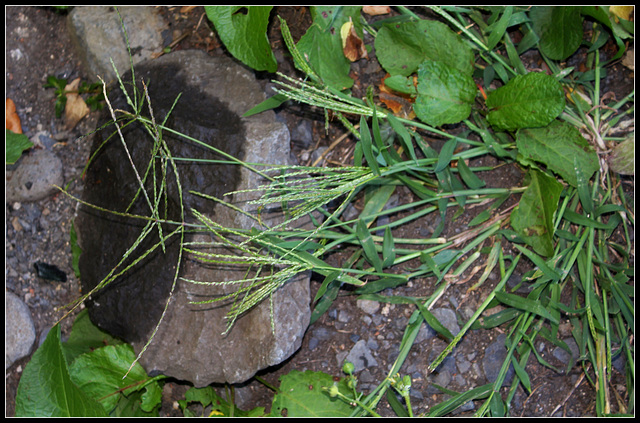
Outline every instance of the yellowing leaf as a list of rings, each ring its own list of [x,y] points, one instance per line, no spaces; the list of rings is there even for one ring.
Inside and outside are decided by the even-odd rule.
[[[343,51],[346,58],[353,62],[362,58],[369,58],[363,41],[357,34],[351,17],[349,17],[349,21],[344,23],[341,28],[341,35]]]
[[[614,15],[619,18],[629,21],[632,14],[634,10],[634,6],[610,6],[609,9],[610,13]]]
[[[65,89],[67,100],[65,108],[65,124],[67,129],[73,129],[81,119],[87,115],[90,110],[80,95],[77,94],[80,82],[80,78],[77,78],[65,87]]]

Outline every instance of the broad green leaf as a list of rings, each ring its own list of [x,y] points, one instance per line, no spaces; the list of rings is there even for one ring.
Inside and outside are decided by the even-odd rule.
[[[117,404],[115,409],[110,414],[111,417],[117,417],[121,418],[132,417],[159,417],[158,409],[157,407],[150,411],[145,411],[144,406],[144,394],[141,392],[134,392],[126,397],[121,397]]]
[[[335,383],[341,393],[349,397],[353,396],[352,391],[348,388],[346,378],[334,383],[333,376],[320,372],[307,371],[303,372],[294,370],[280,378],[281,383],[279,391],[274,397],[272,405],[271,416],[278,417],[286,416],[291,417],[348,417],[352,411],[352,407],[344,401],[338,398],[332,398],[323,388],[331,388]]]
[[[562,190],[562,184],[541,172],[536,170],[530,170],[527,175],[531,181],[523,194],[517,207],[511,212],[511,225],[521,238],[539,254],[545,256],[553,255],[553,216],[557,208],[560,194]]]
[[[438,126],[460,122],[469,116],[474,101],[477,88],[472,77],[463,73],[443,62],[427,60],[419,67],[418,72],[417,96],[413,108],[418,118],[429,125]]]
[[[596,152],[586,139],[582,136],[576,127],[566,122],[555,121],[545,127],[521,129],[517,132],[516,139],[519,154],[527,160],[531,160],[546,165],[548,169],[561,176],[566,182],[575,187],[577,186],[577,179],[574,164],[574,159],[584,178],[588,181],[600,166]]]
[[[325,84],[337,89],[342,90],[350,88],[354,82],[349,76],[350,62],[344,55],[340,33],[341,26],[351,18],[358,35],[362,36],[362,27],[360,21],[360,14],[361,6],[318,6],[311,8],[312,24],[301,38],[297,44],[297,48],[306,58],[313,69],[318,74]]]
[[[552,76],[541,73],[531,73],[516,76],[504,86],[489,93],[487,97],[486,104],[490,110],[487,119],[491,125],[500,130],[515,130],[521,128],[539,127],[547,125],[561,113],[565,106],[564,92],[559,82]]]
[[[575,52],[581,44],[583,37],[583,32],[582,19],[580,13],[580,7],[576,6],[533,6],[529,13],[533,26],[534,30],[540,38],[539,45],[540,51],[552,60],[565,60]]]
[[[19,382],[16,399],[16,417],[103,417],[107,416],[101,404],[91,398],[73,383],[70,377],[60,341],[60,328],[57,324],[51,329],[44,342],[33,355],[30,362],[26,366]]]
[[[121,344],[123,342],[103,331],[91,322],[89,316],[88,309],[83,309],[76,317],[74,321],[71,333],[68,340],[63,345],[63,350],[68,363],[71,363],[80,355],[104,346],[109,345]]]
[[[26,135],[22,134],[17,134],[10,130],[6,128],[5,148],[6,154],[6,164],[13,164],[19,159],[22,154],[22,152],[32,147],[33,144]]]
[[[126,396],[143,388],[147,382],[154,383],[140,364],[136,363],[127,375],[128,369],[136,357],[132,347],[127,344],[105,346],[80,356],[71,364],[70,369],[71,378],[82,391],[93,398],[98,399],[108,413],[115,408],[120,398],[120,392]],[[126,378],[122,378],[126,374]]]
[[[413,77],[406,77],[402,75],[394,75],[389,77],[384,80],[384,85],[390,89],[397,92],[410,95],[416,95],[416,88],[413,82]]]
[[[437,21],[427,20],[399,23],[389,23],[384,25],[377,34],[375,41],[376,55],[382,67],[391,75],[397,75],[408,76],[415,72],[424,60],[440,61],[457,70],[464,75],[471,75],[473,71],[474,55],[471,49],[458,34],[453,31],[445,24]]]
[[[270,46],[266,33],[272,6],[204,6],[207,17],[212,21],[221,40],[232,55],[255,70],[273,72],[277,71],[277,62]]]

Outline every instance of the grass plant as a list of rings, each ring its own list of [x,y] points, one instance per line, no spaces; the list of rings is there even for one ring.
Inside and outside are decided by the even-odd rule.
[[[533,347],[540,338],[568,351],[569,347],[557,336],[561,319],[569,319],[580,352],[577,360],[596,393],[596,414],[610,415],[614,400],[620,413],[634,413],[634,336],[633,250],[634,212],[617,174],[608,171],[605,158],[609,144],[618,142],[607,133],[634,108],[615,114],[633,100],[633,93],[612,105],[601,107],[599,49],[595,48],[594,83],[577,78],[543,55],[552,75],[573,92],[560,118],[586,133],[600,156],[600,168],[593,177],[582,174],[579,166],[573,167],[577,185],[562,183],[558,206],[551,220],[553,253],[545,257],[511,228],[511,209],[496,211],[510,197],[518,198],[528,187],[486,188],[477,173],[480,169],[467,166],[468,160],[490,154],[505,162],[540,168],[518,157],[513,133],[493,129],[482,112],[476,111],[462,121],[466,131],[455,136],[423,122],[398,118],[376,105],[371,94],[365,99],[356,99],[324,84],[292,40],[285,22],[281,20],[284,37],[298,68],[305,72],[305,81],[280,74],[277,91],[282,97],[335,113],[358,140],[353,165],[339,167],[272,166],[258,163],[244,163],[218,150],[225,162],[244,166],[267,178],[267,185],[248,190],[261,195],[251,203],[263,209],[280,205],[287,218],[270,228],[255,214],[256,228],[249,231],[221,226],[199,210],[181,210],[181,220],[169,221],[157,212],[168,185],[166,179],[154,180],[150,191],[145,189],[145,179],[156,173],[153,166],[172,167],[181,191],[176,161],[193,159],[173,156],[161,135],[169,131],[195,141],[155,121],[150,107],[150,119],[141,115],[142,107],[151,103],[146,92],[133,92],[128,98],[132,112],[115,111],[105,98],[117,128],[116,137],[126,147],[119,126],[135,121],[143,124],[154,141],[154,152],[146,169],[135,169],[142,195],[149,206],[149,216],[118,213],[147,223],[120,263],[124,262],[147,236],[157,236],[158,242],[127,268],[116,267],[96,288],[79,299],[75,306],[173,237],[180,238],[180,254],[165,312],[179,278],[180,262],[186,253],[205,263],[245,265],[246,277],[228,282],[181,279],[186,283],[237,286],[235,293],[203,302],[233,301],[228,317],[227,332],[244,313],[267,298],[296,274],[311,270],[325,277],[314,301],[313,322],[328,309],[344,284],[352,285],[352,293],[363,299],[415,305],[394,360],[385,379],[366,395],[354,392],[338,395],[353,406],[352,416],[374,415],[381,400],[386,397],[398,415],[413,416],[409,395],[411,383],[401,376],[403,366],[424,321],[449,342],[447,347],[428,367],[433,372],[471,329],[501,327],[507,332],[507,356],[496,381],[458,394],[447,390],[451,398],[429,409],[425,416],[444,416],[471,400],[481,401],[476,416],[508,416],[516,390],[520,385],[530,394],[533,386],[525,367],[531,356],[543,366],[555,369]],[[524,66],[505,30],[497,35],[473,27],[475,12],[453,7],[433,9],[456,26],[482,60],[479,70],[494,69],[507,80],[524,72]],[[478,289],[492,272],[499,273],[499,282],[454,338],[430,312],[455,280],[471,269],[482,277],[470,290]],[[474,204],[488,205],[488,210],[473,221],[470,229],[456,237],[441,237],[449,207],[459,212]],[[431,238],[394,238],[391,231],[429,215],[442,219]],[[385,295],[381,292],[418,278],[434,278],[434,292],[426,298]],[[613,359],[625,356],[628,398],[625,402],[610,385]],[[533,288],[527,296],[517,295],[505,285],[520,262],[526,262],[534,268],[521,280]],[[343,244],[357,247],[353,255],[340,266],[329,265],[323,258]],[[400,187],[406,187],[416,200],[387,208],[391,196]],[[210,233],[215,241],[206,245],[186,241],[187,230]],[[360,197],[365,199],[363,211],[354,219],[344,217],[347,206]],[[309,230],[289,230],[291,222],[309,215],[316,227]],[[231,254],[202,253],[198,247],[222,245],[233,250]],[[508,369],[512,365],[516,372],[505,397],[501,390]],[[445,145],[437,152],[425,140],[426,134],[441,139]],[[397,271],[399,265],[418,259],[421,265],[406,271]],[[484,312],[500,304],[506,309],[481,320]],[[223,199],[208,197],[212,201],[242,211]],[[192,213],[199,223],[186,224],[185,213]],[[393,137],[383,137],[381,126],[392,128]],[[513,245],[515,256],[503,253],[506,244]],[[400,214],[404,216],[389,223],[381,218]],[[398,10],[415,20],[416,14],[402,7]],[[160,224],[170,224],[175,228],[166,234]],[[490,17],[497,23],[502,15],[495,11]],[[480,256],[488,256],[483,265],[476,265]],[[393,395],[396,391],[405,399],[403,404]],[[530,23],[522,20],[522,25],[531,32]]]

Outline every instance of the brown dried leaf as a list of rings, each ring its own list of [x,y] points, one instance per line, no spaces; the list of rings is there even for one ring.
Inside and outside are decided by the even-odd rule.
[[[67,100],[65,108],[65,125],[67,130],[73,129],[81,119],[87,115],[90,110],[82,98],[77,92],[80,84],[80,78],[77,78],[65,87],[65,89]]]
[[[17,134],[22,134],[21,122],[19,117],[16,112],[16,107],[14,101],[7,97],[6,102],[6,128]]]
[[[363,6],[363,12],[366,14],[373,16],[377,15],[381,15],[390,13],[391,9],[390,6]]]
[[[369,58],[364,43],[356,33],[351,17],[341,28],[341,35],[343,48],[343,52],[346,58],[352,62],[364,58]]]

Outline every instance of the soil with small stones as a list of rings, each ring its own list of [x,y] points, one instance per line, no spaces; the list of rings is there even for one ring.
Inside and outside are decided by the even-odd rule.
[[[94,83],[95,77],[86,73],[74,51],[68,32],[66,16],[50,8],[30,7],[6,7],[6,96],[15,100],[25,134],[32,135],[45,129],[57,142],[52,148],[63,161],[65,178],[70,193],[77,196],[83,188],[79,177],[88,157],[88,144],[82,135],[92,131],[97,116],[95,112],[70,131],[64,130],[63,121],[54,117],[54,90],[42,88],[48,75],[74,80],[77,76]],[[65,195],[59,194],[35,203],[5,204],[6,246],[5,289],[18,295],[29,306],[40,342],[61,315],[58,309],[79,296],[79,283],[72,271],[68,232],[77,204]],[[383,381],[396,357],[406,324],[415,306],[381,304],[375,315],[369,315],[356,305],[356,297],[345,288],[325,314],[310,327],[299,351],[281,365],[262,371],[259,377],[276,387],[279,377],[293,370],[321,371],[336,376],[343,376],[340,361],[359,339],[376,346],[371,352],[378,365],[358,373],[359,388],[366,392]],[[531,395],[518,386],[510,413],[515,416],[586,416],[595,414],[595,393],[579,365],[567,372],[555,372],[532,357],[525,368],[531,378]],[[415,413],[421,413],[446,399],[446,395],[429,386],[427,367],[447,343],[435,336],[413,347],[401,371],[412,375],[412,404]],[[190,33],[175,49],[202,49],[212,56],[227,54],[212,30],[201,6],[182,14],[180,7],[161,7],[161,13],[170,25],[175,40],[183,33]],[[323,111],[296,104],[290,104],[278,111],[292,130],[303,120],[310,120],[313,131],[313,145],[292,144],[292,150],[301,164],[310,164],[315,150],[329,146],[346,132],[337,121],[325,131]],[[498,283],[498,276],[491,277],[478,289],[467,292],[480,276],[468,270],[450,285],[436,306],[455,310],[459,321],[464,323]],[[465,357],[482,368],[483,351],[504,331],[498,328],[491,330],[471,330],[455,349],[456,356]],[[242,410],[260,406],[270,410],[273,392],[253,378],[235,389],[235,401]],[[377,88],[384,73],[374,62],[361,60],[353,64],[351,76],[355,79],[354,96],[363,96],[368,85]],[[479,175],[489,187],[514,187],[521,182],[523,171],[515,165],[505,165]],[[299,39],[312,21],[307,7],[279,7],[274,10],[288,22],[295,40]],[[468,230],[468,223],[484,208],[468,206],[460,216],[454,216],[457,210],[448,210],[443,237],[452,238]],[[15,415],[15,397],[20,375],[31,356],[19,360],[6,370],[6,416]],[[183,398],[189,384],[172,380],[165,385],[160,415],[181,416],[174,403]],[[278,20],[274,20],[269,29],[269,37],[279,62],[279,71],[288,75],[297,75],[281,38]],[[418,278],[385,294],[425,297],[435,291],[435,278]],[[351,163],[354,137],[347,137],[324,156],[322,164],[328,166]],[[633,77],[620,64],[609,67],[609,86],[622,98],[633,85]],[[57,265],[70,277],[67,283],[47,281],[36,277],[32,264],[38,260]],[[438,223],[428,216],[393,232],[396,238],[414,238],[418,233],[427,237]],[[481,371],[471,377],[454,377],[448,389],[464,391],[488,382]],[[541,342],[536,346],[541,356],[551,364],[560,368],[566,367],[551,354],[552,344]],[[341,265],[353,252],[346,246],[325,258],[330,264]],[[498,161],[488,155],[473,162],[473,166],[496,166]],[[384,398],[377,411],[384,416],[395,416]],[[401,272],[421,265],[417,260],[403,264],[392,271]],[[623,377],[614,370],[611,387],[624,386]],[[530,269],[530,264],[522,260],[514,273],[520,276]],[[275,75],[262,73],[257,75],[266,88]],[[63,337],[68,334],[72,321],[71,317],[62,322]],[[316,293],[323,279],[313,277],[312,296]],[[509,210],[517,199],[511,198],[497,212]],[[443,142],[424,134],[437,149]],[[411,193],[402,191],[398,198],[411,200]],[[462,414],[472,414],[479,404]],[[537,67],[536,59],[532,58],[532,67]],[[627,392],[617,392],[625,399]],[[461,128],[444,128],[453,132]]]

